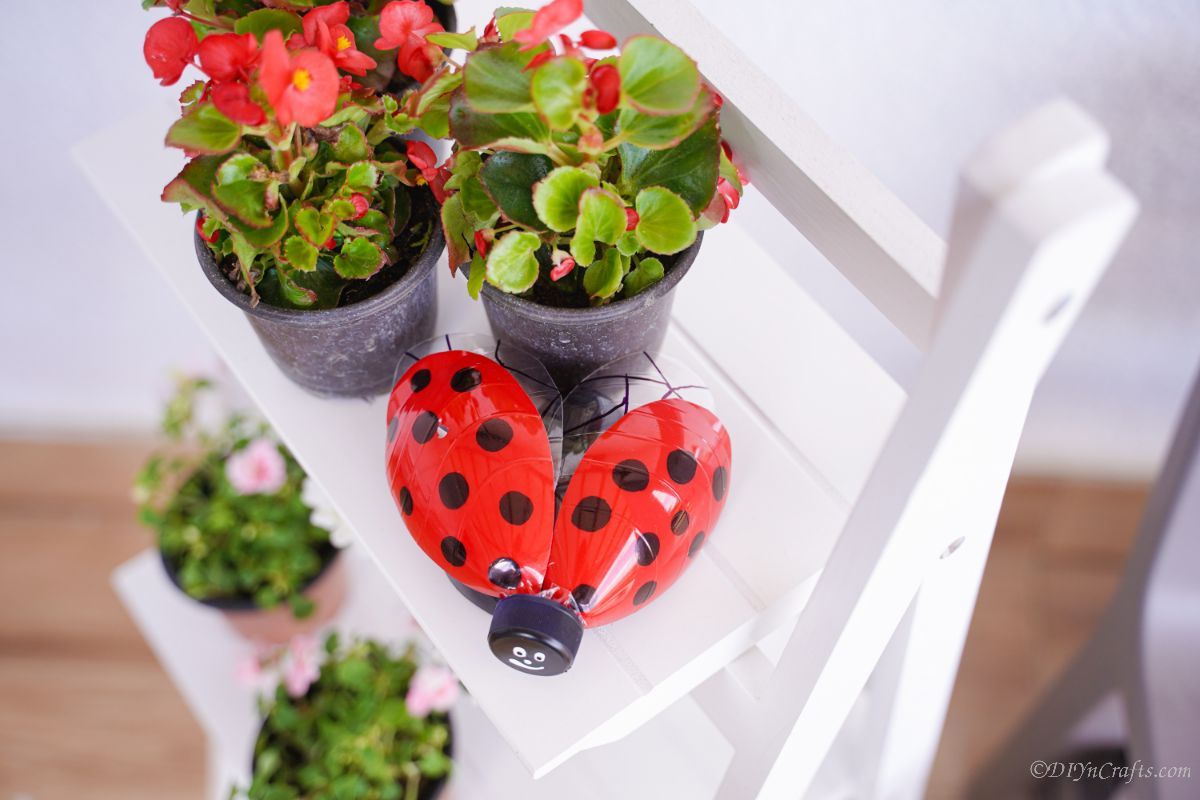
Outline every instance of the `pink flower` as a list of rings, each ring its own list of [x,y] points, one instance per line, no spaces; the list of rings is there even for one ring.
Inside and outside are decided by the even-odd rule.
[[[303,696],[320,675],[319,650],[316,638],[310,635],[301,634],[294,637],[289,644],[286,665],[284,671],[284,684],[290,696],[295,697]]]
[[[276,444],[268,438],[260,438],[253,441],[243,449],[230,455],[226,461],[225,468],[226,477],[235,490],[241,495],[256,494],[273,494],[283,487],[286,480],[286,463]]]
[[[255,688],[259,686],[263,677],[262,666],[257,653],[245,653],[240,656],[235,665],[234,676],[237,683],[242,686],[250,688]]]
[[[417,718],[424,718],[434,711],[446,712],[453,706],[459,696],[459,684],[457,679],[447,667],[432,665],[421,665],[413,676],[405,700],[409,714]]]

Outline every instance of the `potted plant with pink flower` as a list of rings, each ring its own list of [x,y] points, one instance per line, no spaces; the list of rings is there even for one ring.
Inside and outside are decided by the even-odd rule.
[[[171,447],[152,454],[135,479],[134,493],[141,521],[155,531],[162,562],[170,579],[186,596],[220,611],[234,628],[246,638],[273,643],[286,641],[297,633],[312,630],[328,621],[340,607],[345,594],[345,574],[329,529],[346,534],[330,522],[328,510],[312,504],[305,473],[287,449],[273,438],[265,425],[240,414],[230,414],[212,431],[203,426],[195,411],[198,397],[212,388],[205,378],[181,379],[177,392],[167,406],[162,425]]]
[[[695,62],[675,44],[655,36],[633,36],[621,45],[606,31],[588,30],[573,38],[562,31],[583,14],[583,0],[553,0],[535,12],[501,7],[481,36],[462,33],[456,47],[468,52],[462,64],[442,58],[429,79],[404,99],[420,125],[426,124],[419,110],[436,98],[449,98],[448,129],[455,151],[442,170],[442,223],[452,269],[469,264],[468,292],[482,299],[495,335],[541,358],[564,390],[596,367],[632,352],[655,350],[665,334],[674,289],[693,264],[705,229],[725,221],[739,202],[745,181],[720,133],[721,96],[705,84]]]
[[[426,142],[400,138],[412,130],[396,118],[398,102],[360,82],[379,64],[352,29],[351,5],[344,0],[297,12],[304,3],[273,2],[247,12],[255,3],[206,0],[165,0],[174,15],[156,22],[147,33],[143,52],[154,76],[169,86],[193,66],[204,75],[181,92],[181,116],[168,130],[165,144],[183,150],[190,160],[163,191],[163,199],[196,214],[195,249],[202,268],[218,292],[245,312],[271,357],[294,382],[321,395],[367,396],[387,390],[395,362],[406,348],[432,334],[436,310],[436,262],[443,247],[438,205],[428,184],[437,158]],[[373,17],[379,30],[372,53],[395,52],[396,67],[416,78],[426,76],[442,50],[432,41],[447,35],[421,0],[390,0]],[[432,119],[437,109],[428,105],[422,110]]]
[[[459,693],[458,681],[448,669],[420,659],[414,644],[399,652],[373,639],[342,643],[336,634],[330,634],[319,652],[310,638],[294,641],[283,658],[283,678],[271,696],[259,702],[264,721],[255,745],[251,785],[239,793],[250,800],[315,797],[392,798],[399,800],[433,800],[442,794],[452,767],[452,738],[449,711]]]

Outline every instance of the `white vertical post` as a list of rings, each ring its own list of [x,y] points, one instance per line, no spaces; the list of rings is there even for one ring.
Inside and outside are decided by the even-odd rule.
[[[810,781],[833,738],[920,585],[945,550],[962,536],[984,550],[1013,453],[1036,381],[1134,218],[1136,204],[1126,191],[1102,171],[1087,167],[1015,182],[996,193],[977,183],[974,187],[991,201],[979,208],[987,214],[969,229],[961,246],[950,246],[962,260],[948,266],[959,274],[953,295],[944,299],[939,328],[906,405],[802,615],[761,702],[756,741],[739,743],[720,797],[796,797]],[[1065,113],[1061,104],[1010,129],[998,142],[1036,137],[1046,117]],[[1093,126],[1079,145],[1093,150],[1102,133]],[[972,584],[958,600],[971,606],[977,584]]]

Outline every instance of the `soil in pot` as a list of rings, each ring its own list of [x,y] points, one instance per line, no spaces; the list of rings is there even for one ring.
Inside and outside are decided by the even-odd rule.
[[[260,302],[254,304],[242,285],[236,261],[230,258],[220,263],[197,233],[194,246],[201,265],[213,286],[226,298],[244,311],[271,358],[292,381],[316,395],[370,397],[390,389],[393,368],[406,348],[433,335],[436,321],[436,265],[444,245],[438,206],[428,188],[404,188],[411,208],[408,223],[402,227],[393,242],[402,257],[366,281],[350,283],[342,292],[335,307],[301,309],[286,307],[270,275],[260,283]],[[309,276],[315,290],[332,271],[332,266],[324,262]]]
[[[262,609],[249,597],[214,598],[204,599],[187,596],[191,599],[220,611],[226,621],[239,635],[248,640],[274,645],[283,644],[299,634],[311,633],[324,625],[334,617],[344,603],[347,584],[345,561],[340,555],[341,551],[330,545],[322,551],[322,567],[305,585],[301,593],[315,605],[313,613],[301,619],[295,617],[289,605],[285,603],[270,609]],[[177,566],[160,553],[165,570],[172,583],[186,594],[179,579]]]
[[[562,393],[567,393],[591,372],[612,361],[637,352],[654,352],[661,346],[669,321],[675,288],[694,262],[703,238],[701,233],[690,247],[674,256],[663,258],[665,273],[662,279],[637,295],[592,308],[583,292],[564,293],[541,279],[527,296],[509,295],[486,283],[481,293],[486,314],[495,337],[535,356],[545,365]]]

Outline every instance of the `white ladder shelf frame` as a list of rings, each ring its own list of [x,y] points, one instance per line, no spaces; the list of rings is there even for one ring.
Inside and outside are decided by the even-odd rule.
[[[1016,446],[1036,383],[1137,215],[1137,201],[1103,168],[1109,145],[1106,133],[1067,100],[1050,103],[998,136],[970,160],[963,177],[948,249],[913,213],[826,135],[687,0],[616,0],[594,4],[589,16],[620,37],[655,32],[702,56],[704,77],[724,98],[722,127],[762,194],[923,353],[920,375],[774,670],[756,654],[743,659],[759,674],[749,681],[736,667],[721,671],[692,693],[735,746],[734,760],[718,793],[718,798],[793,798],[805,793],[877,664],[885,665],[883,698],[876,698],[868,796],[920,798],[928,777]]]
[[[1055,103],[1024,121],[973,160],[965,174],[949,249],[916,216],[814,123],[686,0],[592,0],[589,18],[621,37],[657,31],[699,57],[706,79],[724,96],[723,129],[763,196],[843,273],[923,355],[898,419],[870,419],[884,448],[872,469],[834,465],[830,474],[813,476],[848,517],[824,567],[706,654],[705,672],[678,673],[569,750],[539,752],[532,771],[545,774],[579,749],[622,736],[689,690],[735,749],[719,798],[796,797],[806,792],[873,671],[866,731],[854,747],[875,765],[871,796],[918,797],[932,758],[1016,442],[1037,380],[1132,221],[1137,204],[1102,168],[1108,145],[1102,131],[1069,103]],[[159,262],[227,357],[246,326],[212,298],[197,298],[203,278]],[[75,153],[102,193],[111,192],[112,167],[102,165],[105,140]],[[757,406],[774,399],[737,393],[737,380],[727,380],[737,412],[763,426],[778,422]],[[766,249],[794,282],[804,283],[786,248],[772,239],[750,241],[743,233],[739,244]],[[698,326],[677,303],[674,346],[704,354],[693,338]],[[368,409],[339,408],[339,430],[358,436],[370,429]],[[123,195],[122,215],[131,229],[160,218]],[[336,504],[374,504],[374,484],[332,494]],[[237,357],[240,375],[269,368],[252,342]],[[412,550],[375,538],[370,549],[381,565]],[[277,375],[261,378],[252,393],[284,398]],[[804,462],[804,443],[778,429],[781,444]],[[438,618],[473,628],[480,622],[455,608]],[[446,591],[423,575],[400,591]],[[737,231],[717,231],[705,251],[721,252],[718,233],[733,241]],[[142,245],[156,257],[154,234],[141,233]],[[286,413],[294,428],[297,409],[314,410],[307,400]],[[718,368],[735,368],[724,352]],[[728,668],[708,669],[719,655]],[[505,736],[507,720],[492,717]],[[231,329],[214,333],[214,321]]]

